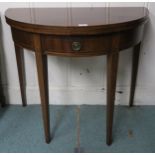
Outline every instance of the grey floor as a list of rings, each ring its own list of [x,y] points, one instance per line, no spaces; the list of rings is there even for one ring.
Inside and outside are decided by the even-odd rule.
[[[74,152],[76,145],[77,140],[76,135],[76,106],[50,106],[51,130],[53,133],[53,139],[50,144],[46,144],[44,141],[43,127],[42,120],[41,110],[39,105],[30,105],[24,108],[21,106],[9,106],[5,108],[0,108],[0,152],[67,152]],[[94,106],[90,106],[82,105],[81,108],[81,134],[80,136],[81,146],[84,152],[151,152],[155,152],[155,106],[136,106],[132,108],[128,108],[127,106],[116,106],[115,111],[115,115],[113,133],[113,143],[111,146],[107,146],[105,141],[106,135],[106,107],[99,105]]]

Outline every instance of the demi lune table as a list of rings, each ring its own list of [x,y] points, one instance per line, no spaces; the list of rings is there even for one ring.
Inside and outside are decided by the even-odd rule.
[[[137,75],[140,46],[143,36],[144,26],[148,18],[148,9],[141,7],[128,7],[106,8],[102,7],[94,8],[86,8],[10,8],[5,12],[6,21],[11,27],[12,35],[14,43],[20,84],[23,106],[26,106],[26,93],[24,64],[23,53],[23,48],[29,49],[35,52],[36,61],[38,76],[41,100],[45,137],[46,142],[49,143],[51,138],[50,137],[49,109],[48,88],[47,58],[47,55],[51,55],[73,57],[85,57],[107,55],[107,131],[107,137],[106,141],[109,146],[112,142],[112,130],[114,107],[115,93],[117,72],[119,56],[119,51],[133,46],[132,70],[131,85],[129,105],[132,107],[134,95]]]

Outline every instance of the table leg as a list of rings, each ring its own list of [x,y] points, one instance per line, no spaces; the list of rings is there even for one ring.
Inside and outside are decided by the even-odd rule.
[[[1,107],[5,107],[6,105],[5,97],[3,88],[2,84],[1,75],[1,70],[0,72],[0,101]]]
[[[15,45],[15,49],[17,64],[19,79],[21,93],[22,101],[22,105],[25,106],[27,105],[26,94],[26,84],[25,73],[24,58],[24,53],[23,48],[19,46],[16,44]]]
[[[40,41],[40,37],[39,35],[35,35],[34,39],[35,45],[36,64],[37,64],[38,79],[39,83],[40,93],[41,101],[42,111],[44,126],[45,137],[46,143],[49,143],[50,141],[50,130],[49,113],[49,104],[48,87],[48,76],[47,59],[47,55],[43,55],[42,53],[42,49]]]
[[[5,99],[2,86],[1,85],[0,83],[0,101],[1,107],[5,107],[6,105]]]
[[[138,69],[139,55],[140,51],[140,47],[141,43],[140,43],[136,45],[133,50],[132,59],[132,66],[131,81],[130,96],[129,102],[129,106],[132,107],[133,105],[134,96],[135,92],[136,82]]]
[[[117,71],[118,65],[119,53],[117,52],[113,53],[111,53],[107,55],[107,137],[106,139],[107,145],[111,145],[112,141],[112,133],[113,117],[114,109],[115,93],[116,85]]]

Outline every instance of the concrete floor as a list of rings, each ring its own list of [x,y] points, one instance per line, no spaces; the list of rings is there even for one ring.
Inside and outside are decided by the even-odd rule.
[[[61,106],[51,105],[50,108],[51,127],[51,131],[53,131],[53,139],[50,144],[46,144],[44,140],[44,136],[42,120],[41,110],[39,105],[29,105],[24,108],[21,106],[14,105],[4,108],[0,108],[0,152],[56,152],[74,152],[76,145],[77,141],[76,132],[76,106]],[[81,105],[81,123],[80,121],[81,132],[80,137],[81,147],[85,153],[106,152],[155,152],[155,106],[136,106],[132,108],[128,108],[127,106],[116,106],[115,111],[114,119],[113,136],[113,143],[110,147],[106,145],[106,107],[99,105],[90,106],[86,105]]]

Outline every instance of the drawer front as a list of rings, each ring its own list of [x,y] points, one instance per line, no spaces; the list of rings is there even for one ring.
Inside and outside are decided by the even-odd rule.
[[[96,36],[69,36],[71,37],[63,36],[57,36],[45,35],[43,36],[42,37],[42,46],[45,53],[54,54],[58,55],[61,54],[80,56],[81,55],[98,55],[105,54],[105,53],[110,46],[110,37]]]

